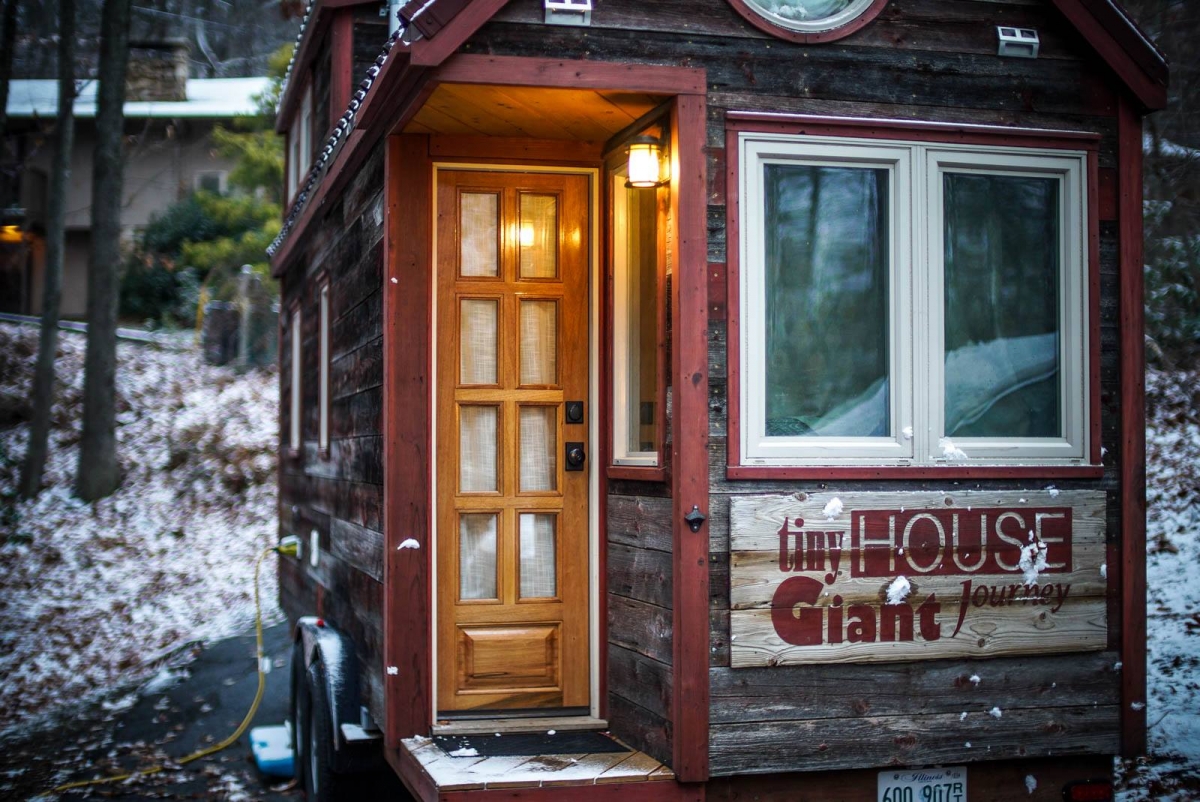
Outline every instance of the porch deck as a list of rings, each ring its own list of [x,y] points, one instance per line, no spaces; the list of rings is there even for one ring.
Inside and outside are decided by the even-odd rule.
[[[665,782],[664,789],[675,786],[673,770],[646,754],[633,749],[623,752],[588,754],[550,754],[531,756],[451,757],[429,738],[419,736],[401,741],[400,763],[418,774],[409,785],[424,791],[433,791],[432,799],[450,792],[485,791],[520,789],[558,789],[629,783]]]

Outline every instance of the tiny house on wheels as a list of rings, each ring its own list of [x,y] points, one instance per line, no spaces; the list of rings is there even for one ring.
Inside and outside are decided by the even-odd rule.
[[[354,769],[385,759],[419,800],[1074,800],[1111,798],[1112,758],[1145,750],[1145,649],[1141,119],[1166,102],[1167,62],[1115,1],[1098,0],[416,0],[387,7],[360,0],[313,0],[279,106],[278,129],[287,135],[287,214],[270,256],[281,285],[280,535],[299,538],[302,555],[280,561],[280,599],[295,627],[292,729],[310,798],[335,798]]]

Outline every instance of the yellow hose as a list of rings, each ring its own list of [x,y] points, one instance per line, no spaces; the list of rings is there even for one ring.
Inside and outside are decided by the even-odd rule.
[[[177,765],[184,765],[223,750],[237,741],[249,726],[259,708],[265,689],[265,674],[263,668],[264,655],[261,608],[259,589],[259,575],[262,562],[270,553],[282,551],[287,547],[276,546],[264,550],[258,557],[255,564],[254,578],[255,622],[256,631],[258,687],[252,705],[241,723],[233,733],[221,742],[186,756],[173,762]],[[160,773],[166,770],[166,766],[158,765],[143,770],[112,776],[63,784],[54,788],[52,792],[57,793],[92,786],[125,781],[134,778],[144,777]]]

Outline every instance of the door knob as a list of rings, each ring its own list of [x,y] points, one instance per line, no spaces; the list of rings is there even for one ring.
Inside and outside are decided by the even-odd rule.
[[[586,458],[584,443],[580,442],[567,442],[565,445],[565,471],[582,471]]]

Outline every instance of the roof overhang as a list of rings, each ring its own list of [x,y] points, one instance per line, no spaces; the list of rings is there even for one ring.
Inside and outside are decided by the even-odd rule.
[[[1146,111],[1160,110],[1166,106],[1169,71],[1167,60],[1126,11],[1113,0],[1050,0],[1054,5],[1111,69]]]

